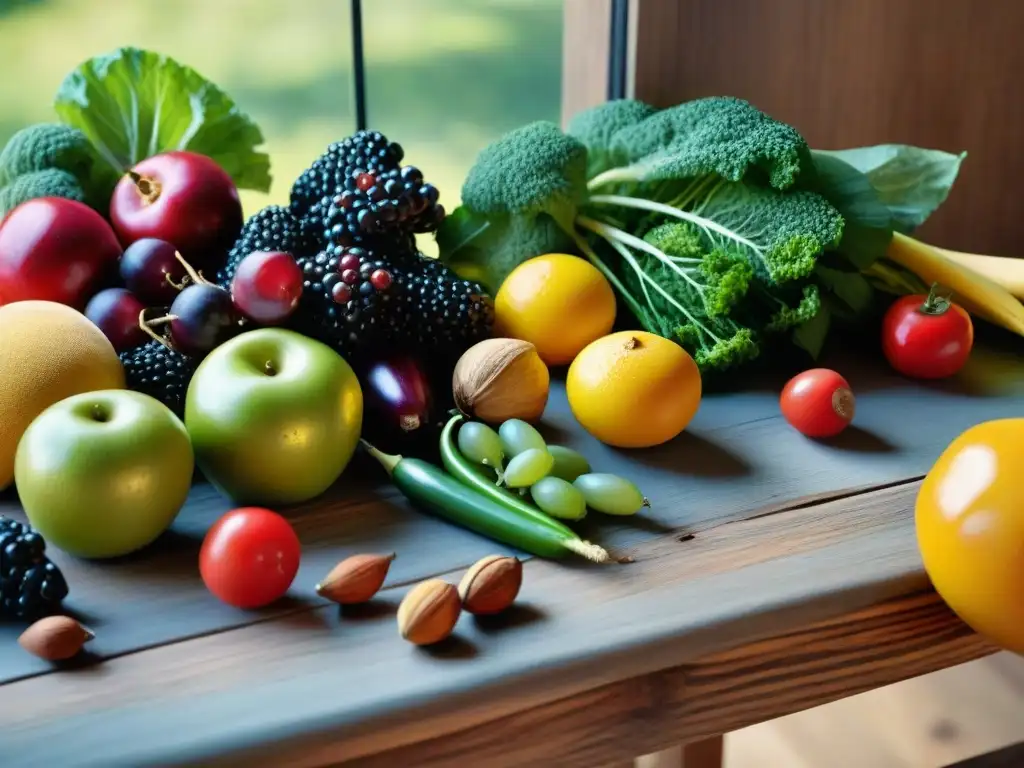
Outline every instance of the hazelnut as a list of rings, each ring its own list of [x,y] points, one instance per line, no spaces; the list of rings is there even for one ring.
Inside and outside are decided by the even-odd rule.
[[[362,554],[349,557],[339,562],[315,588],[318,595],[337,603],[345,605],[363,603],[371,599],[382,587],[395,555]]]
[[[27,651],[47,661],[58,661],[72,658],[80,652],[84,644],[94,638],[93,633],[81,625],[78,621],[66,616],[52,616],[38,620],[22,633],[18,642]]]
[[[421,582],[407,593],[398,608],[397,619],[400,633],[403,638],[417,645],[429,645],[445,639],[452,633],[461,612],[461,604],[457,589],[452,585],[440,579],[435,578]]]
[[[458,592],[464,608],[470,613],[476,615],[496,614],[510,607],[516,599],[522,583],[522,564],[516,557],[492,555],[477,561],[464,575],[459,585]]]

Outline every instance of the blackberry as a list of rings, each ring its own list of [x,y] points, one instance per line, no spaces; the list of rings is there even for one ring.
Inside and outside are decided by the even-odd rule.
[[[458,278],[438,261],[416,254],[398,258],[381,258],[386,253],[356,246],[339,252],[327,251],[299,262],[305,276],[303,296],[298,313],[300,330],[327,343],[347,357],[355,358],[382,345],[425,352],[458,355],[474,343],[489,336],[493,320],[493,304],[479,285]]]
[[[153,340],[119,355],[123,365],[128,388],[151,396],[160,401],[180,417],[183,416],[186,395],[189,383],[197,365],[197,361],[175,350],[169,348],[159,341]]]
[[[396,143],[390,142],[381,132],[364,130],[340,141],[331,144],[324,153],[299,178],[292,187],[290,199],[290,210],[300,220],[317,217],[312,210],[322,199],[330,200],[344,188],[344,183],[353,169],[360,168],[368,172],[377,173],[397,169],[404,155],[403,149]]]
[[[29,526],[13,519],[0,516],[0,618],[32,620],[54,612],[69,593],[67,582],[59,568],[45,556],[46,545],[42,536]]]
[[[434,185],[424,182],[422,173],[412,165],[383,171],[369,171],[359,167],[352,169],[343,180],[343,186],[334,194],[321,200],[314,213],[322,213],[324,240],[329,243],[339,242],[344,245],[346,236],[363,236],[395,231],[415,233],[435,232],[445,217],[444,207],[438,203],[439,191]]]
[[[304,227],[287,208],[271,205],[251,216],[242,229],[241,234],[229,253],[226,264],[217,274],[217,283],[228,288],[241,261],[254,251],[283,251],[298,257],[316,249],[311,227]]]

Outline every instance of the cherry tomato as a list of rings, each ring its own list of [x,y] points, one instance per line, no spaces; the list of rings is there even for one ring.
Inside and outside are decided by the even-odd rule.
[[[938,295],[934,285],[929,294],[906,296],[895,301],[887,311],[883,321],[882,344],[884,355],[895,370],[907,376],[922,379],[937,379],[951,376],[961,369],[969,357],[973,343],[973,326],[970,316],[963,308]]]
[[[937,592],[970,627],[1004,648],[1024,655],[1024,486],[1019,479],[1024,475],[1024,417],[984,422],[965,431],[946,448],[924,479],[916,499],[915,518],[918,546],[927,572]]]
[[[805,371],[792,378],[783,388],[780,398],[780,405],[784,418],[796,429],[807,436],[817,438],[834,436],[843,430],[852,420],[855,412],[855,399],[849,385],[844,377],[831,369],[817,368]]]
[[[224,602],[239,608],[256,608],[267,605],[283,596],[293,581],[299,568],[301,546],[294,529],[283,517],[267,509],[255,507],[246,507],[232,510],[219,519],[207,533],[200,551],[200,573],[208,589]]]

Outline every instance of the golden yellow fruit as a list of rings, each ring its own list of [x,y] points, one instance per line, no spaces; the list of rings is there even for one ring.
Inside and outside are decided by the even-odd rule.
[[[608,335],[588,345],[575,359],[568,372],[566,383],[568,400],[574,416],[589,433],[606,444],[624,448],[651,447],[672,439],[686,428],[697,411],[701,400],[702,386],[699,370],[691,356],[676,343],[651,333],[636,331],[626,331]]]
[[[80,312],[59,303],[40,301],[22,301],[0,307],[0,491],[13,481],[14,455],[21,436],[36,416],[51,405],[70,396],[91,391],[125,388],[123,368],[114,349],[103,333]]]
[[[542,360],[549,365],[568,365],[585,346],[609,332],[614,324],[616,313],[615,296],[607,280],[591,263],[582,258],[566,254],[547,254],[530,259],[516,267],[501,285],[495,298],[495,335],[525,340],[534,344]]]

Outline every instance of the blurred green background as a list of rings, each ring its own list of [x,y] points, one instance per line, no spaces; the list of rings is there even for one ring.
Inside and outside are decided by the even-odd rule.
[[[25,124],[55,119],[50,103],[62,78],[83,60],[127,44],[162,52],[193,68],[228,92],[262,127],[272,159],[273,189],[269,195],[243,192],[247,215],[268,204],[285,202],[293,179],[331,142],[354,131],[351,74],[350,4],[345,0],[0,0],[0,144]],[[505,131],[533,119],[559,120],[561,90],[562,0],[363,0],[368,123],[406,147],[406,162],[419,166],[442,193],[442,201],[450,210],[457,202],[462,177],[482,146]]]

